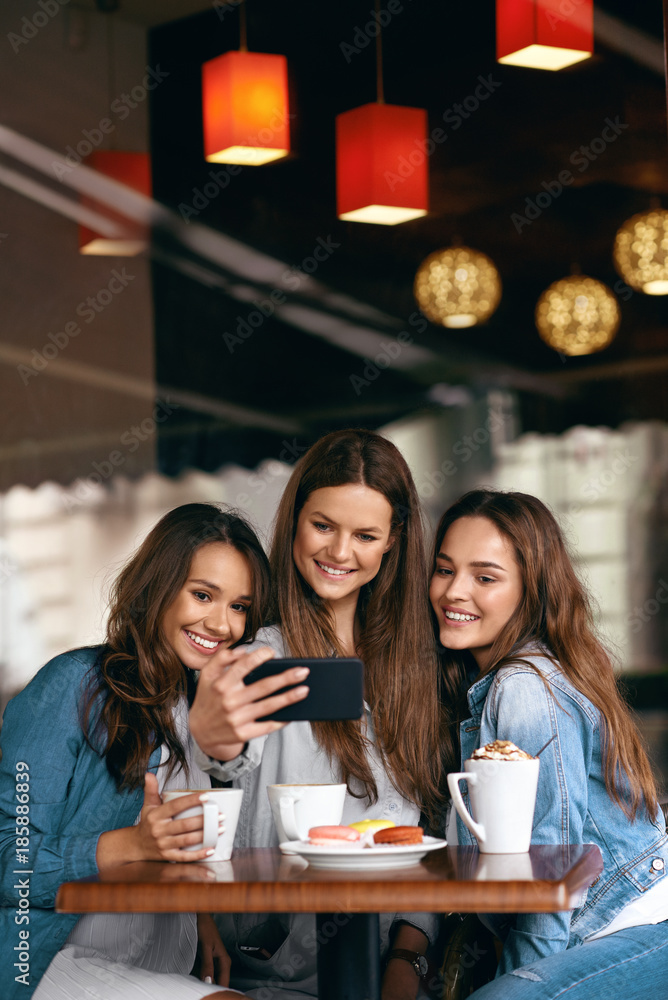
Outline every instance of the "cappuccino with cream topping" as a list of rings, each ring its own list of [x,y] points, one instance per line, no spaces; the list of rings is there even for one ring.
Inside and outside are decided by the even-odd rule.
[[[495,741],[477,749],[473,753],[471,759],[478,760],[504,760],[508,761],[527,760],[535,759],[517,746],[512,742],[507,740],[495,740]]]

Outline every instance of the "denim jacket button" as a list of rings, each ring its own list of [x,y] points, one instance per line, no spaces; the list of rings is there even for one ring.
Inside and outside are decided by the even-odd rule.
[[[664,870],[664,860],[660,858],[656,858],[652,860],[651,869],[656,872],[660,872]]]

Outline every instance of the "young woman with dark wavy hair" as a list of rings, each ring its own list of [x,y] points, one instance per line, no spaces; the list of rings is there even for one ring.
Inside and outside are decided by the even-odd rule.
[[[557,523],[542,501],[529,495],[480,489],[468,493],[445,512],[437,531],[430,595],[442,649],[443,666],[451,691],[468,686],[467,702],[459,713],[462,766],[475,749],[499,739],[509,740],[533,756],[554,736],[542,754],[532,840],[536,844],[595,843],[603,853],[603,872],[572,912],[484,917],[504,943],[497,979],[475,993],[476,1000],[606,1000],[616,992],[627,1000],[643,999],[668,980],[668,840],[649,763],[631,716],[618,691],[611,660],[594,631],[588,597],[573,568]],[[456,835],[452,822],[449,839],[475,845],[475,839],[457,818]]]
[[[229,962],[211,917],[186,914],[59,915],[53,910],[56,892],[62,882],[94,875],[112,866],[134,860],[197,861],[214,852],[186,849],[201,840],[202,816],[174,821],[173,815],[199,802],[199,792],[162,805],[163,788],[208,788],[211,779],[194,765],[187,721],[197,674],[215,660],[235,668],[256,666],[264,657],[237,648],[253,636],[266,614],[270,580],[267,560],[256,536],[243,519],[213,504],[191,503],[170,511],[156,525],[115,582],[105,644],[66,652],[50,661],[5,709],[0,770],[0,941],[5,999],[35,996],[35,1000],[82,1000],[93,995],[104,1000],[237,996],[219,987],[228,984]],[[17,846],[26,846],[30,864],[29,973],[14,967],[20,927],[14,923],[22,895],[15,875]],[[190,976],[200,932],[201,982]],[[272,694],[280,680],[255,686],[255,697]],[[286,703],[284,695],[274,699],[275,709]]]
[[[358,656],[364,661],[366,712],[361,722],[295,722],[261,740],[249,740],[246,729],[235,726],[235,701],[241,682],[223,677],[207,719],[191,717],[193,736],[210,757],[207,767],[245,790],[237,838],[238,846],[273,846],[278,844],[265,787],[277,783],[347,783],[343,823],[369,818],[388,818],[399,824],[416,825],[422,810],[432,818],[440,813],[444,748],[438,694],[438,674],[427,600],[428,576],[419,503],[410,471],[396,447],[382,436],[362,429],[332,432],[315,444],[296,465],[279,505],[270,560],[274,585],[274,628],[263,630],[257,641],[270,645],[278,655],[301,657]],[[316,996],[314,919],[309,916],[284,918],[245,914],[216,919],[233,960],[232,984],[241,989],[269,989],[282,998]],[[430,916],[414,914],[396,918],[381,914],[381,934],[387,944],[392,922],[395,949],[422,955],[435,923]],[[412,962],[392,951],[383,985],[383,996],[413,1000],[420,982]]]

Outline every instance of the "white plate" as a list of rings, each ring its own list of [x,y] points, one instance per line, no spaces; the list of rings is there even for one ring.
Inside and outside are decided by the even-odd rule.
[[[422,843],[405,845],[378,845],[372,848],[352,847],[335,847],[315,845],[302,841],[287,842],[280,844],[280,848],[285,854],[298,854],[313,867],[327,869],[373,869],[406,867],[415,864],[429,852],[446,847],[446,840],[425,836]]]

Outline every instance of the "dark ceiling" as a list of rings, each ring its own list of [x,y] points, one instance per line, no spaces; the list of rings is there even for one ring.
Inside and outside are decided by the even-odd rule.
[[[375,56],[373,42],[351,54],[356,32],[371,20],[371,0],[316,4],[309,0],[247,0],[249,49],[284,53],[290,64],[293,156],[262,168],[243,168],[195,219],[293,267],[306,259],[322,239],[332,250],[313,277],[330,288],[376,308],[396,322],[377,321],[377,332],[392,337],[404,328],[425,351],[423,363],[391,366],[361,388],[350,375],[364,376],[365,357],[275,318],[267,318],[243,344],[228,339],[273,289],[257,280],[247,302],[183,273],[199,259],[163,235],[156,236],[156,253],[182,265],[154,264],[157,381],[276,415],[277,427],[262,430],[232,426],[183,410],[160,442],[162,467],[172,473],[188,463],[214,469],[224,460],[252,461],[281,452],[288,428],[306,443],[326,429],[353,423],[373,426],[435,404],[432,385],[466,385],[474,395],[501,384],[518,390],[523,430],[559,431],[576,423],[617,425],[627,419],[666,418],[665,368],[668,364],[668,301],[630,293],[612,268],[611,249],[616,229],[629,216],[668,194],[665,87],[660,73],[597,40],[595,57],[557,74],[502,66],[494,61],[494,0],[466,3],[405,0],[383,32],[386,102],[428,108],[429,130],[442,128],[447,136],[429,157],[430,209],[427,218],[393,227],[338,222],[335,209],[334,116],[375,98]],[[200,64],[239,45],[238,8],[219,8],[151,31],[149,60],[170,74],[152,95],[151,122],[155,198],[179,211],[210,178],[202,153]],[[455,239],[486,252],[497,264],[503,281],[502,305],[485,326],[450,332],[420,321],[412,295],[413,274],[424,256]],[[542,343],[533,324],[533,311],[540,292],[575,266],[616,289],[622,311],[621,328],[610,349],[588,358],[563,358]],[[628,2],[608,0],[603,11],[646,33],[646,49],[655,49],[662,36],[660,2],[631,11]],[[483,79],[490,94],[466,117],[457,109]],[[528,202],[547,189],[553,200],[532,222],[522,222]],[[611,120],[617,126],[614,139],[597,155],[585,152]],[[574,181],[559,193],[557,178],[566,168]],[[345,319],[331,304],[321,308],[331,319]]]

